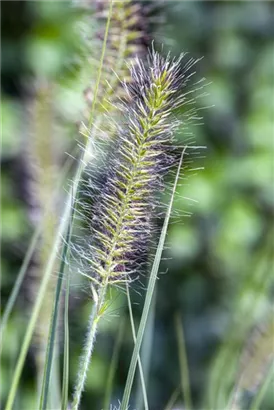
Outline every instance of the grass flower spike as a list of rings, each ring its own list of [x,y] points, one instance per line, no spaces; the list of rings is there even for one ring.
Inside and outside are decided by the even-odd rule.
[[[186,86],[192,74],[190,70],[195,61],[190,59],[181,69],[183,54],[178,60],[162,57],[157,53],[153,51],[149,56],[147,65],[137,58],[131,69],[131,74],[133,81],[124,86],[126,91],[130,98],[131,104],[122,103],[122,108],[125,118],[125,124],[113,142],[108,159],[108,170],[105,183],[96,198],[90,223],[91,242],[89,245],[90,253],[84,252],[79,256],[85,259],[85,266],[90,270],[87,274],[91,281],[95,301],[83,355],[79,368],[78,379],[76,385],[73,406],[74,410],[78,409],[90,360],[96,334],[98,322],[107,307],[105,301],[107,288],[112,285],[131,281],[134,276],[143,252],[148,248],[151,232],[152,219],[156,193],[163,188],[163,177],[175,159],[170,150],[174,132],[178,127],[179,122],[172,117],[172,110],[186,102],[186,95],[182,94],[182,87]]]
[[[102,70],[102,76],[97,96],[99,103],[96,108],[97,116],[111,113],[112,117],[120,113],[116,106],[120,98],[125,98],[125,90],[121,85],[120,79],[131,82],[129,64],[133,62],[134,58],[144,56],[149,42],[149,35],[146,30],[149,17],[142,2],[135,2],[131,0],[113,1],[110,27],[109,28],[106,47],[106,53]],[[85,90],[85,97],[87,104],[87,109],[85,115],[89,119],[89,109],[92,104],[94,96],[95,85],[90,77],[90,67],[97,69],[99,59],[98,52],[102,47],[103,35],[102,29],[106,24],[109,12],[109,0],[94,0],[96,1],[86,2],[87,9],[93,12],[87,23],[86,33],[83,33],[87,49],[85,54],[87,55],[83,62],[84,70],[88,66],[87,75],[88,86]],[[96,29],[92,36],[92,45],[89,34],[91,25],[95,25]],[[104,128],[104,121],[101,121],[99,126]],[[94,47],[94,37],[96,40],[96,47]],[[108,137],[112,136],[108,130]]]

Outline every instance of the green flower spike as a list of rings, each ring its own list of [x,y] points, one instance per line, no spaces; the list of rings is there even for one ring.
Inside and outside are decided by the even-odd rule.
[[[186,87],[192,75],[191,68],[196,62],[192,59],[182,66],[183,54],[178,60],[162,57],[153,50],[149,55],[147,65],[137,58],[131,68],[131,82],[123,85],[131,104],[124,103],[121,107],[125,120],[123,127],[114,140],[107,159],[108,168],[104,183],[98,193],[95,192],[93,211],[89,226],[91,237],[88,250],[79,251],[79,257],[85,269],[84,275],[89,277],[92,284],[94,304],[83,354],[79,367],[78,379],[76,385],[72,410],[78,409],[90,361],[98,324],[106,309],[106,293],[109,286],[130,282],[135,275],[144,251],[148,250],[152,229],[153,210],[156,204],[156,193],[164,188],[163,177],[175,160],[171,147],[175,131],[180,123],[172,115],[173,110],[183,104],[187,104],[187,93],[182,93],[182,88]]]

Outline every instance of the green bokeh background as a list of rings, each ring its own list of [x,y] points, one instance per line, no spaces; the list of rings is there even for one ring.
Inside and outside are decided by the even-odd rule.
[[[274,88],[273,83],[274,55],[274,8],[272,2],[256,1],[166,1],[160,15],[154,12],[155,16],[149,27],[157,45],[161,43],[176,56],[186,50],[194,58],[205,57],[198,64],[199,75],[208,79],[207,95],[197,101],[198,107],[203,108],[203,124],[193,128],[197,146],[205,146],[199,159],[194,156],[194,168],[205,167],[197,172],[186,171],[187,178],[179,188],[174,207],[178,214],[169,228],[166,249],[157,286],[156,309],[152,346],[148,390],[152,410],[163,409],[169,398],[180,382],[178,355],[173,316],[178,312],[184,327],[193,399],[197,409],[201,408],[209,381],[209,372],[220,346],[233,336],[229,330],[234,322],[239,331],[250,306],[260,298],[259,308],[249,314],[255,325],[270,307],[273,297],[273,141]],[[22,150],[22,142],[29,130],[29,116],[26,107],[31,96],[35,76],[42,76],[63,86],[56,96],[57,119],[64,131],[60,133],[65,151],[69,150],[77,132],[76,124],[84,102],[81,94],[74,91],[80,88],[73,68],[81,39],[74,26],[82,14],[66,2],[20,2],[2,2],[2,173],[1,177],[2,199],[2,306],[4,306],[22,262],[33,228],[29,220],[27,206],[28,200],[19,166]],[[119,325],[126,313],[126,298],[115,293],[110,313],[103,323],[96,347],[82,409],[99,409],[102,403],[108,369]],[[7,391],[27,321],[30,302],[24,290],[21,294],[10,322],[1,365],[2,401],[6,398]],[[75,286],[72,291],[71,348],[71,380],[72,386],[90,307],[90,291]],[[127,322],[116,375],[112,403],[116,405],[121,398],[132,347],[132,336]],[[24,370],[20,391],[15,408],[19,410],[35,408],[34,362],[30,351]],[[139,289],[133,295],[136,325],[140,317],[144,292]],[[266,410],[274,407],[273,396],[269,390],[262,408]],[[219,376],[225,378],[230,364],[226,362]],[[184,142],[184,131],[178,137]],[[191,211],[191,218],[183,216]]]

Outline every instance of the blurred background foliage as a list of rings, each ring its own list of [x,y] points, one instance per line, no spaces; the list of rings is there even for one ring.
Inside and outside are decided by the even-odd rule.
[[[167,1],[162,3],[161,11],[152,10],[147,26],[156,45],[177,55],[184,51],[196,58],[204,57],[198,64],[199,75],[208,79],[207,96],[197,100],[198,107],[203,109],[203,125],[193,127],[196,145],[206,146],[197,157],[193,156],[193,168],[205,167],[197,172],[186,171],[186,178],[180,187],[174,207],[177,214],[169,229],[167,244],[157,289],[148,381],[149,401],[153,410],[163,409],[174,391],[180,386],[180,373],[174,316],[179,315],[184,332],[194,408],[202,408],[221,409],[235,385],[240,370],[237,366],[242,349],[251,340],[255,328],[268,327],[273,315],[273,154],[273,135],[274,3],[264,1],[250,2],[210,1]],[[81,20],[86,13],[65,1],[16,1],[2,3],[2,151],[1,155],[2,223],[2,307],[4,306],[16,278],[37,220],[34,216],[36,207],[33,190],[28,184],[28,164],[36,158],[25,154],[34,139],[35,89],[50,90],[51,150],[64,162],[73,151],[76,141],[81,141],[78,130],[85,104],[83,78],[79,76],[79,57],[82,51]],[[102,409],[110,363],[119,328],[127,314],[127,305],[125,296],[114,292],[113,303],[103,325],[95,351],[82,409]],[[20,294],[7,329],[1,366],[2,395],[1,400],[5,399],[35,290],[30,291],[31,279],[27,279]],[[90,307],[91,292],[75,282],[71,294],[71,384],[75,374]],[[124,328],[113,388],[112,403],[116,404],[121,397],[133,344],[128,319]],[[35,409],[35,364],[33,347],[28,356],[15,409]],[[136,326],[141,313],[143,290],[137,287],[132,296]],[[245,408],[257,387],[253,379],[240,387]],[[274,407],[273,394],[269,388],[261,408],[266,410]],[[175,395],[178,409],[183,407],[181,392]],[[260,363],[249,374],[259,375],[262,371]],[[186,140],[183,128],[178,137],[183,144]],[[87,71],[94,78],[94,68],[86,67]],[[248,351],[243,366],[251,361]],[[273,330],[269,339],[273,348]],[[137,392],[132,400],[139,400]],[[151,3],[142,1],[144,7]]]

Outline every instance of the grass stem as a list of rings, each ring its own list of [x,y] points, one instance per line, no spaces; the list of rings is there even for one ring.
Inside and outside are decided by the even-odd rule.
[[[184,334],[183,328],[180,317],[179,312],[175,316],[174,321],[175,319],[175,325],[177,337],[178,348],[180,368],[181,378],[181,385],[182,393],[184,401],[185,408],[188,410],[192,410],[192,403],[190,390],[189,373],[186,350]]]
[[[75,387],[73,401],[72,406],[72,410],[78,410],[79,408],[81,398],[84,388],[88,370],[90,363],[97,332],[99,320],[104,312],[104,303],[106,291],[106,286],[99,287],[98,299],[94,303],[90,317],[86,341],[80,361],[78,371],[77,379]]]
[[[149,410],[145,382],[144,375],[141,360],[140,355],[138,355],[138,364],[140,375],[141,384],[144,402],[144,404],[145,410]],[[128,282],[126,285],[127,293],[128,304],[130,316],[131,325],[134,343],[136,343],[136,333],[135,328],[133,315],[131,301]]]

